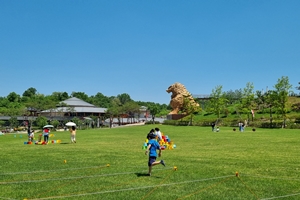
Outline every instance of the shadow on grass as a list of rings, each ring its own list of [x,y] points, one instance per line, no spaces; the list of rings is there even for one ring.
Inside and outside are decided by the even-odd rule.
[[[134,174],[138,177],[149,177],[157,178],[161,178],[162,177],[154,176],[153,174],[150,176],[147,174],[149,173],[136,173]]]
[[[138,176],[137,177],[149,176],[148,173],[136,173],[134,174]]]

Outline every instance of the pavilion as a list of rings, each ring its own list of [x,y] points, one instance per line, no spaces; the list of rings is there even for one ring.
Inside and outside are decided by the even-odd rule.
[[[41,111],[40,115],[50,117],[48,116],[55,117],[75,117],[75,116],[80,118],[83,117],[88,117],[92,116],[101,117],[106,113],[107,108],[101,108],[77,98],[76,97],[72,97],[59,103],[56,108]]]

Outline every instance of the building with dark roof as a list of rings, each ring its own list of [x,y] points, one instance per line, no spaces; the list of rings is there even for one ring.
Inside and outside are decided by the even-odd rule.
[[[103,116],[106,112],[107,108],[100,108],[92,104],[86,102],[82,100],[75,97],[73,97],[59,103],[57,107],[55,108],[42,111],[40,115],[42,116],[63,117],[74,117],[72,116],[80,117],[84,117],[95,116],[99,117]]]

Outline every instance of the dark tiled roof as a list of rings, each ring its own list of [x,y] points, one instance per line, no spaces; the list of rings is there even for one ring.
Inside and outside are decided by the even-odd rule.
[[[70,98],[64,101],[61,102],[64,103],[72,107],[96,107],[95,105],[88,103],[82,100],[75,97],[71,97],[73,98]]]

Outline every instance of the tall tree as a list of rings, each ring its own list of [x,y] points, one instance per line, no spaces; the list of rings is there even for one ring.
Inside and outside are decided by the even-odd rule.
[[[95,96],[91,96],[90,99],[92,104],[99,107],[106,108],[110,107],[111,99],[108,97],[103,95],[102,93],[98,92]]]
[[[230,90],[226,92],[224,92],[224,96],[228,101],[229,104],[232,104],[238,101],[242,98],[242,89],[238,89],[240,90],[236,90],[234,91]]]
[[[57,101],[58,102],[63,101],[69,98],[69,96],[67,92],[54,92],[50,95],[53,100],[53,101]]]
[[[243,113],[247,113],[247,119],[248,123],[250,119],[250,114],[252,109],[255,107],[255,103],[254,98],[255,97],[254,92],[254,87],[253,83],[248,82],[243,90],[241,102],[241,107],[243,111]]]
[[[286,123],[286,116],[288,109],[287,111],[288,97],[289,93],[292,87],[292,86],[289,82],[289,78],[286,76],[282,76],[279,80],[278,78],[277,84],[274,86],[277,97],[276,96],[275,103],[276,107],[281,115],[283,119],[283,127],[285,127]]]
[[[266,106],[267,108],[266,99],[267,98],[266,94],[261,91],[257,90],[255,93],[255,102],[257,106],[258,110],[260,110],[264,115],[265,111]]]
[[[41,128],[46,125],[48,124],[48,122],[47,118],[43,116],[39,116],[38,118],[37,116],[36,123],[39,128]]]
[[[185,97],[184,99],[182,111],[188,115],[189,115],[190,118],[189,125],[193,125],[193,118],[195,114],[201,111],[201,107],[198,107],[192,104],[190,100],[190,99]]]
[[[8,120],[9,122],[10,127],[12,128],[16,128],[17,127],[19,122],[18,123],[17,117],[14,116],[12,117]]]
[[[71,97],[75,97],[87,102],[89,102],[89,99],[88,95],[83,92],[72,92]]]
[[[120,101],[122,105],[123,103],[123,105],[128,102],[132,101],[133,100],[129,97],[131,96],[125,93],[124,93],[122,94],[117,95],[117,97]]]
[[[32,87],[28,88],[25,92],[24,90],[23,97],[29,97],[30,98],[36,95],[37,91],[35,88]]]
[[[7,99],[11,102],[20,102],[21,100],[21,99],[20,95],[16,94],[15,92],[11,92],[7,97]]]
[[[154,103],[150,105],[149,104],[148,108],[150,115],[151,113],[152,119],[153,125],[155,123],[155,119],[156,115],[160,112],[160,107],[156,104]]]
[[[270,128],[274,127],[273,126],[273,109],[275,104],[275,100],[277,97],[277,95],[275,91],[273,90],[268,90],[264,95],[265,97],[266,107],[269,108],[269,112],[270,124]]]
[[[119,99],[117,98],[115,98],[111,100],[111,105],[108,109],[107,108],[106,115],[109,119],[110,123],[110,128],[111,128],[113,124],[113,120],[116,116],[118,118],[119,124],[120,122],[120,115],[122,112],[122,105]]]
[[[219,120],[221,112],[225,107],[225,106],[228,101],[225,97],[225,93],[222,92],[222,87],[224,86],[218,85],[220,86],[216,86],[215,89],[213,89],[211,94],[210,97],[211,98],[209,102],[209,110],[213,112],[213,113],[217,115],[217,116]]]
[[[130,102],[126,102],[123,106],[122,104],[123,110],[127,115],[128,117],[131,121],[131,124],[134,117],[134,113],[139,113],[140,106],[136,103],[133,101],[128,101]]]

